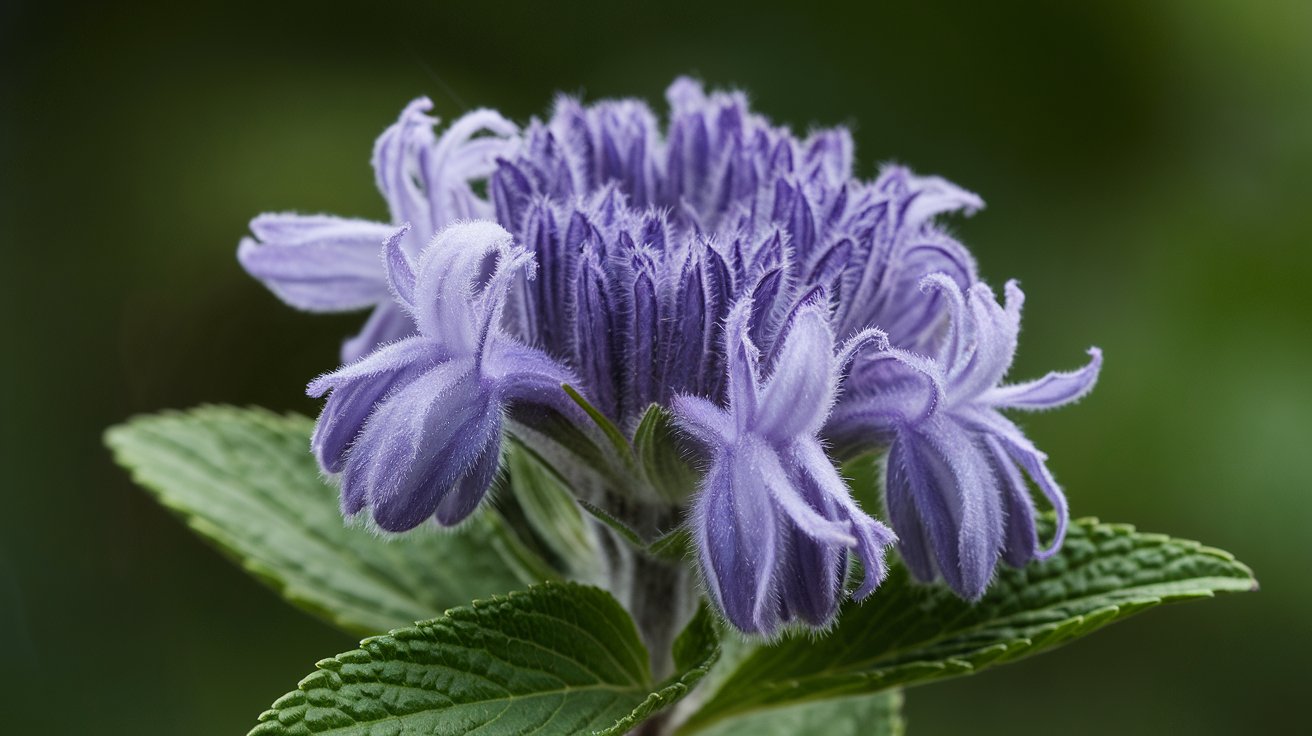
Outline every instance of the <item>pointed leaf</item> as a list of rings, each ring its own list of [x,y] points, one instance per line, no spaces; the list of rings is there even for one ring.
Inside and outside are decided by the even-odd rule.
[[[399,734],[531,733],[546,736],[557,734],[620,734],[681,697],[701,676],[714,659],[714,644],[703,648],[704,658],[676,677],[661,685],[652,684],[647,656],[632,621],[611,595],[599,589],[572,583],[551,583],[448,611],[444,616],[363,641],[361,648],[318,663],[317,670],[263,714],[250,736],[281,736]]]
[[[313,421],[298,415],[280,416],[264,410],[209,406],[183,413],[173,412],[137,418],[109,430],[105,438],[120,463],[165,506],[180,514],[188,525],[294,603],[354,633],[375,633],[433,616],[472,599],[519,588],[553,574],[518,541],[492,509],[486,509],[457,531],[441,531],[434,525],[387,540],[364,528],[346,526],[338,509],[337,490],[325,482],[308,448]]]
[[[556,475],[554,471],[525,445],[516,442],[509,445],[505,460],[510,484],[529,524],[544,543],[560,560],[573,577],[587,579],[595,573],[598,561],[596,542],[583,518],[579,505],[565,482]]]
[[[676,639],[673,645],[673,656],[676,673],[627,716],[595,736],[622,736],[652,715],[667,708],[680,700],[705,677],[719,656],[719,635],[713,615],[703,606]]]
[[[701,732],[707,736],[904,736],[906,728],[901,713],[904,696],[901,690],[895,689],[873,694],[813,701],[800,704],[750,712],[723,720]]]
[[[696,488],[698,481],[697,475],[684,459],[688,456],[687,450],[679,444],[679,435],[675,432],[672,415],[659,405],[653,404],[647,410],[635,431],[634,440],[634,450],[648,482],[661,497],[673,503],[683,503]]]
[[[1086,519],[1073,523],[1059,556],[1023,569],[1003,569],[984,598],[972,606],[940,586],[915,585],[898,565],[878,592],[863,604],[847,603],[836,626],[822,638],[800,634],[748,655],[699,712],[692,716],[681,733],[697,732],[725,719],[758,710],[826,698],[868,693],[968,673],[1049,649],[1132,614],[1163,603],[1209,597],[1217,593],[1254,590],[1257,585],[1250,570],[1228,554],[1193,542],[1137,532],[1130,526],[1105,524]]]

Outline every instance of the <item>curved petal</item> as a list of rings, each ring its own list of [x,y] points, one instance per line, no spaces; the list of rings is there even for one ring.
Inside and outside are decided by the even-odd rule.
[[[753,306],[750,297],[737,301],[727,317],[724,333],[729,407],[737,422],[737,431],[741,433],[748,431],[748,425],[756,414],[759,400],[758,371],[759,351],[748,336]]]
[[[1014,567],[1022,567],[1033,559],[1038,549],[1038,540],[1035,519],[1035,508],[1025,481],[1014,462],[996,438],[987,434],[983,440],[992,469],[998,480],[1005,512],[1004,517],[1005,522],[1003,556],[1006,562]]]
[[[836,390],[834,350],[834,337],[828,322],[828,315],[822,305],[809,305],[802,308],[789,323],[780,337],[782,345],[776,356],[771,375],[765,380],[754,428],[766,437],[781,441],[800,436],[812,436],[820,429],[829,413]]]
[[[1020,311],[1025,297],[1014,280],[1005,284],[1005,305],[999,304],[991,289],[984,283],[974,283],[967,293],[967,307],[974,326],[975,347],[969,364],[950,373],[949,379],[954,395],[961,398],[974,398],[996,386],[1010,369],[1017,348],[1020,325]]]
[[[448,359],[440,345],[421,336],[414,336],[387,345],[356,361],[341,367],[335,371],[319,376],[307,386],[307,396],[320,397],[329,391],[366,379],[392,374],[416,364],[430,368]]]
[[[455,526],[470,516],[488,492],[500,467],[502,435],[498,432],[492,435],[487,445],[469,470],[444,497],[437,507],[436,512],[437,521],[444,526]]]
[[[334,387],[319,416],[311,440],[311,449],[325,473],[338,473],[343,470],[347,451],[377,404],[389,393],[406,385],[425,369],[413,363],[402,362],[393,370],[384,371],[355,380],[343,380]],[[349,515],[359,511],[363,501],[362,494],[343,498],[343,510]]]
[[[1068,505],[1063,491],[1046,465],[1047,456],[1034,445],[1013,422],[995,411],[989,410],[970,413],[971,420],[976,422],[1005,448],[1010,456],[1020,465],[1039,488],[1052,506],[1057,522],[1053,540],[1048,547],[1037,551],[1035,559],[1044,560],[1055,555],[1063,543],[1069,521]]]
[[[671,408],[680,428],[710,449],[716,449],[731,444],[737,436],[733,419],[728,412],[703,398],[689,395],[677,395],[672,399]]]
[[[731,450],[717,455],[703,483],[694,505],[693,517],[701,570],[709,595],[729,622],[744,633],[772,634],[778,625],[776,572],[782,552],[779,548],[780,526],[772,505],[754,494],[750,477],[745,484],[740,472],[751,464],[752,458],[736,457]]]
[[[433,106],[427,97],[420,97],[408,104],[399,117],[376,141],[372,159],[377,186],[387,202],[394,223],[410,222],[415,228],[416,234],[411,247],[438,230],[439,224],[434,217],[428,193],[423,187],[429,180],[422,161],[431,155],[436,139],[433,129],[438,120],[426,114]]]
[[[416,329],[413,319],[395,302],[389,301],[381,304],[373,310],[358,334],[343,341],[340,353],[342,364],[350,364],[364,357],[380,347],[408,337],[415,336]]]
[[[306,311],[319,312],[353,311],[389,300],[378,250],[394,229],[378,223],[317,215],[265,214],[252,221],[251,228],[257,239],[245,238],[240,242],[237,257],[243,268],[289,305]]]
[[[899,427],[918,424],[931,416],[946,399],[946,390],[941,370],[935,361],[894,347],[862,356],[855,362],[837,402],[824,427],[824,435],[841,447],[870,449],[888,444]]]
[[[1087,351],[1091,361],[1083,368],[1069,372],[1054,371],[1039,379],[1021,383],[997,387],[985,392],[980,398],[981,403],[1002,409],[1043,410],[1055,408],[1078,401],[1092,390],[1098,378],[1102,363],[1102,351],[1094,346]]]
[[[964,598],[974,600],[982,595],[992,576],[1002,545],[1002,518],[997,486],[985,459],[968,432],[956,422],[936,415],[921,427],[900,432],[890,451],[887,470],[890,496],[897,487],[898,504],[890,503],[890,516],[899,537],[905,541],[921,530],[909,528],[903,505],[909,499],[931,545],[938,571],[952,589]],[[909,565],[923,565],[924,560],[908,561]]]
[[[759,440],[749,436],[739,441],[754,460],[751,467],[743,469],[744,482],[751,478],[752,485],[766,491],[777,507],[797,528],[816,542],[846,547],[855,546],[856,542],[846,522],[824,516],[808,501],[796,483],[799,474],[786,472],[775,451]],[[824,473],[823,468],[802,465],[804,469],[814,477],[814,473]],[[813,439],[798,442],[793,446],[817,444]],[[829,464],[828,473],[837,476]],[[798,467],[795,460],[788,465]]]
[[[342,479],[344,494],[354,493],[360,485],[377,526],[387,531],[405,531],[431,517],[443,499],[476,464],[494,435],[501,433],[501,409],[467,360],[447,362],[425,373],[377,405],[348,456]]]
[[[478,302],[478,291],[498,260],[511,250],[512,236],[503,227],[488,221],[471,221],[452,225],[440,231],[420,256],[416,271],[415,306],[415,319],[421,333],[440,340],[449,345],[454,352],[472,355],[476,352],[482,323]]]
[[[383,261],[387,283],[393,295],[403,308],[412,313],[414,309],[415,276],[410,259],[402,245],[405,237],[411,228],[407,222],[391,234],[383,245]]]
[[[856,552],[863,565],[864,573],[862,584],[854,594],[855,599],[861,600],[871,594],[886,577],[885,549],[898,539],[892,531],[859,508],[851,496],[849,489],[817,442],[800,442],[793,446],[797,459],[809,479],[824,497],[836,507],[839,514],[831,518],[845,518],[851,526]]]

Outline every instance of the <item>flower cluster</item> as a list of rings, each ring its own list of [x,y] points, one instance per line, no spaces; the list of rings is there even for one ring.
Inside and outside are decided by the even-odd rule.
[[[1060,546],[1067,505],[1041,454],[998,409],[1044,409],[1082,397],[1098,377],[1099,353],[1085,369],[1014,386],[1000,385],[1016,349],[1021,293],[1009,283],[1005,306],[979,281],[973,258],[939,223],[939,216],[982,208],[980,198],[945,181],[889,166],[870,182],[854,176],[851,134],[840,128],[798,136],[751,112],[741,93],[706,93],[698,83],[682,78],[669,88],[666,126],[643,102],[558,100],[551,115],[520,130],[488,110],[469,113],[438,137],[425,100],[413,103],[379,141],[374,158],[379,185],[393,212],[390,226],[327,216],[261,215],[238,252],[243,265],[291,305],[314,311],[374,307],[367,329],[343,349],[344,367],[311,383],[311,394],[329,394],[313,446],[325,471],[340,474],[345,513],[368,511],[380,528],[403,531],[431,517],[448,526],[471,514],[496,476],[505,415],[542,408],[570,414],[561,384],[569,384],[613,424],[630,433],[653,403],[668,408],[702,452],[706,472],[689,517],[706,592],[726,618],[740,630],[770,635],[792,621],[820,628],[832,621],[844,593],[850,553],[860,559],[866,575],[856,595],[872,593],[884,575],[883,551],[895,536],[852,500],[831,459],[887,449],[885,500],[901,556],[918,579],[941,578],[963,598],[982,595],[999,558],[1018,566]],[[1058,512],[1057,537],[1041,551],[1027,475]]]

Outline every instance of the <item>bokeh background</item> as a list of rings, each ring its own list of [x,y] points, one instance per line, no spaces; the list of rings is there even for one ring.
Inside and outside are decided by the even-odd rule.
[[[1274,734],[1306,724],[1306,665],[1312,655],[1312,451],[1312,5],[1306,2],[944,3],[668,3],[318,3],[226,2],[77,4],[7,0],[0,9],[0,292],[4,350],[0,355],[0,623],[0,706],[7,733],[239,734],[319,658],[351,647],[353,640],[290,608],[192,535],[113,467],[99,437],[105,427],[134,413],[215,401],[315,412],[302,392],[306,379],[333,366],[338,341],[360,318],[294,314],[238,270],[233,251],[251,215],[285,209],[384,217],[368,164],[371,142],[413,95],[430,94],[443,115],[486,104],[521,119],[545,110],[556,90],[660,100],[665,85],[680,72],[749,90],[758,108],[793,126],[852,124],[863,174],[890,159],[948,177],[983,194],[989,208],[956,226],[993,282],[1017,276],[1029,295],[1018,377],[1079,364],[1088,344],[1102,345],[1108,358],[1099,389],[1078,407],[1025,420],[1031,437],[1048,452],[1077,512],[1195,539],[1230,550],[1257,569],[1262,592],[1147,613],[1052,655],[908,693],[911,734]]]

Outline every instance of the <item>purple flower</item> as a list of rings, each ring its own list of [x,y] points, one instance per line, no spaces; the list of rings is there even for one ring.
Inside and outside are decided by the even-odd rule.
[[[750,299],[738,303],[730,313],[726,328],[728,379],[728,409],[695,396],[676,396],[673,406],[680,423],[711,450],[710,464],[694,507],[692,522],[703,580],[712,600],[727,619],[741,631],[771,636],[792,620],[823,628],[833,620],[843,593],[850,549],[854,549],[864,565],[865,579],[855,595],[859,600],[871,594],[885,576],[884,550],[894,539],[892,532],[857,507],[816,436],[832,406],[842,368],[859,348],[875,339],[874,333],[861,333],[836,356],[824,297],[815,294],[786,320],[770,374],[762,378],[758,350],[748,335],[752,309]]]
[[[979,211],[981,198],[944,180],[889,165],[870,181],[855,177],[852,136],[843,128],[819,129],[802,138],[751,111],[742,93],[707,92],[693,80],[678,79],[667,90],[668,124],[642,101],[558,99],[549,116],[517,129],[489,110],[469,114],[437,139],[422,99],[379,139],[374,161],[380,187],[391,208],[392,226],[326,216],[264,215],[238,253],[247,268],[293,306],[322,311],[374,307],[364,332],[344,347],[345,366],[310,385],[313,394],[331,392],[315,432],[314,449],[325,471],[342,475],[344,510],[350,515],[368,507],[383,529],[408,529],[432,515],[449,525],[471,513],[495,476],[503,430],[513,432],[593,503],[624,499],[609,511],[649,533],[669,532],[652,520],[678,518],[682,508],[641,509],[653,501],[625,479],[633,468],[615,446],[560,388],[565,382],[630,439],[653,404],[673,409],[687,433],[699,439],[707,472],[690,514],[706,589],[729,621],[741,630],[769,635],[794,622],[820,627],[831,621],[842,595],[849,553],[863,560],[866,575],[857,597],[869,594],[883,576],[882,550],[893,534],[854,505],[830,458],[888,450],[885,499],[907,566],[924,581],[940,575],[965,598],[982,594],[1000,557],[1017,566],[1055,552],[1065,531],[1066,503],[1041,454],[999,410],[1047,408],[1074,400],[1091,388],[1100,364],[1026,384],[999,386],[1016,346],[1021,292],[1010,284],[1005,308],[978,281],[975,259],[940,223],[944,215]],[[1048,496],[1061,522],[1051,546],[1040,549],[1026,475]],[[447,229],[420,255],[424,240],[459,217],[497,220]],[[376,245],[387,237],[385,278]]]
[[[1067,501],[1046,465],[1047,458],[1000,409],[1043,410],[1074,402],[1092,390],[1101,366],[1101,351],[1091,347],[1089,365],[1072,373],[1053,372],[1036,381],[1000,386],[1011,364],[1017,345],[1023,294],[1015,282],[1007,282],[1005,305],[999,305],[991,290],[980,282],[964,290],[946,275],[934,274],[922,281],[927,297],[945,298],[950,314],[948,329],[932,359],[892,350],[855,366],[852,382],[867,388],[853,393],[831,418],[827,433],[842,440],[862,433],[891,440],[886,466],[886,503],[904,561],[917,578],[927,581],[939,575],[961,596],[972,600],[984,594],[999,557],[1015,567],[1053,555],[1062,544],[1068,519]],[[1055,539],[1041,550],[1035,527],[1035,508],[1023,475],[1030,476],[1057,512]]]
[[[571,373],[544,354],[505,335],[500,326],[506,295],[517,274],[532,262],[532,254],[512,245],[509,233],[491,222],[455,224],[440,232],[413,266],[402,244],[409,228],[398,229],[385,244],[386,278],[397,300],[417,326],[418,334],[383,346],[364,358],[311,382],[307,393],[315,397],[331,392],[316,427],[311,446],[325,471],[341,474],[343,512],[352,516],[368,506],[377,525],[387,531],[406,531],[434,515],[440,524],[452,526],[467,518],[485,495],[499,467],[504,412],[517,402],[553,404],[562,384],[573,380]]]
[[[252,238],[243,238],[237,253],[241,265],[290,306],[313,312],[335,312],[374,308],[361,333],[342,345],[342,362],[354,361],[377,346],[414,333],[413,323],[391,298],[378,256],[380,244],[403,222],[413,226],[401,245],[413,257],[436,231],[457,220],[490,216],[492,206],[473,191],[472,184],[491,173],[494,159],[507,151],[518,128],[491,110],[477,110],[460,117],[438,138],[433,131],[438,121],[425,113],[433,107],[429,99],[419,98],[407,106],[396,123],[385,131],[374,146],[373,163],[377,184],[390,208],[391,225],[327,215],[263,214],[251,221]]]

